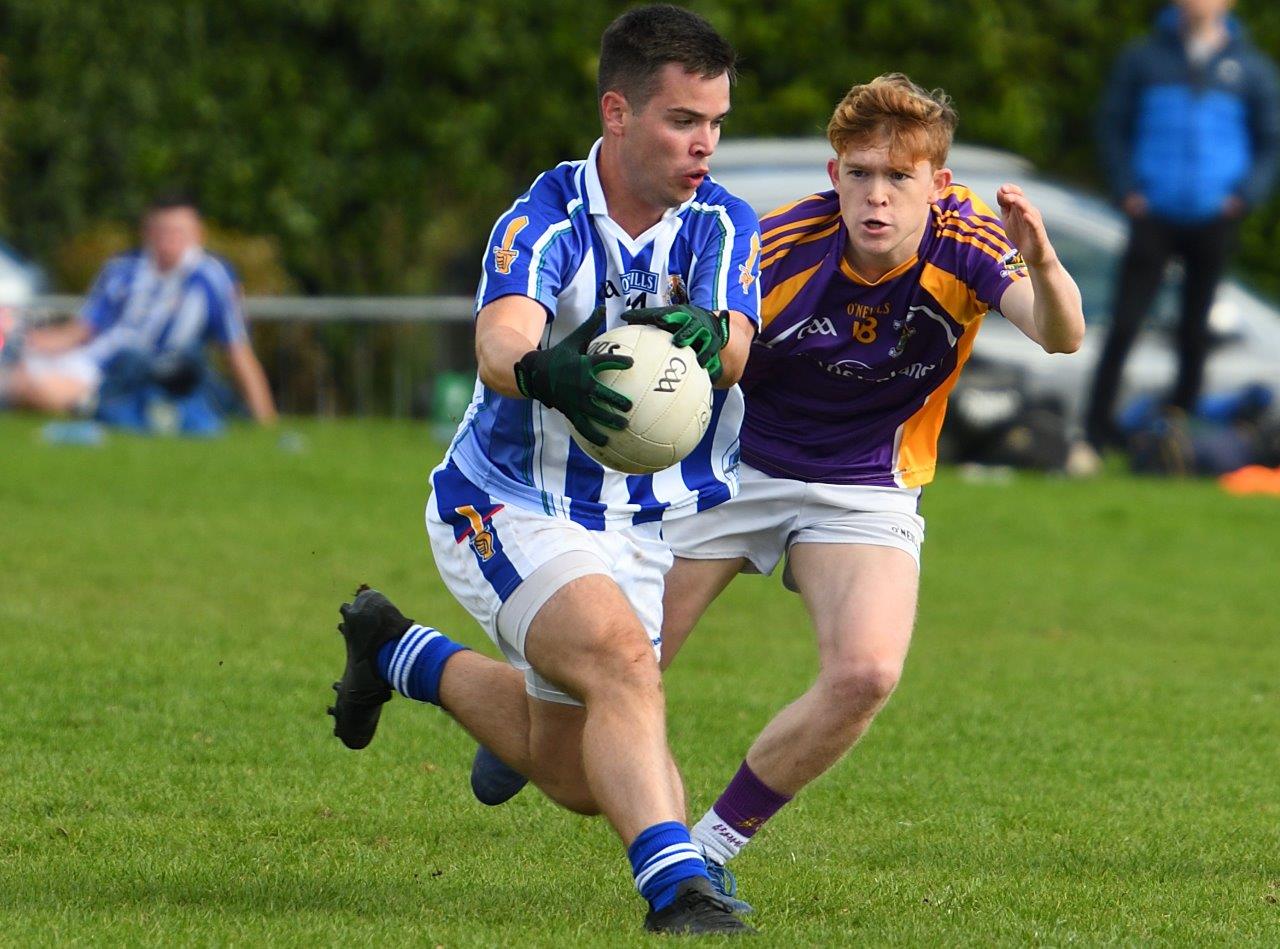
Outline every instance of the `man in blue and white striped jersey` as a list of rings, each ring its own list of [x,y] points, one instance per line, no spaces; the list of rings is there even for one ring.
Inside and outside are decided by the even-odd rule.
[[[348,658],[335,707],[336,733],[351,748],[367,745],[391,690],[442,706],[479,741],[562,805],[582,813],[605,813],[627,847],[637,887],[650,906],[646,927],[662,932],[742,932],[748,929],[710,889],[702,856],[690,842],[681,781],[667,745],[659,661],[663,575],[673,562],[660,525],[720,503],[736,492],[741,394],[736,387],[758,319],[759,223],[750,208],[707,176],[729,105],[734,51],[703,19],[682,9],[660,4],[625,12],[604,33],[597,79],[603,135],[583,161],[567,162],[543,174],[497,221],[487,246],[477,300],[476,343],[479,371],[474,397],[442,464],[434,471],[426,521],[437,567],[449,588],[520,672],[465,650],[436,630],[410,623],[378,592],[365,590],[343,609]],[[680,464],[651,476],[628,476],[603,468],[573,443],[569,424],[598,443],[624,424],[625,399],[600,384],[594,374],[618,360],[586,351],[591,336],[623,322],[654,322],[690,346],[717,383],[712,423],[702,443]]]
[[[239,289],[228,265],[202,248],[202,224],[194,201],[182,195],[165,195],[152,202],[143,220],[143,248],[110,259],[97,277],[79,319],[63,324],[29,330],[23,341],[23,358],[4,379],[5,399],[15,405],[53,413],[92,412],[105,379],[126,375],[144,382],[154,379],[169,388],[186,391],[202,370],[202,347],[211,342],[224,348],[228,364],[254,418],[264,423],[275,419],[275,409],[266,378],[250,344],[241,309]]]

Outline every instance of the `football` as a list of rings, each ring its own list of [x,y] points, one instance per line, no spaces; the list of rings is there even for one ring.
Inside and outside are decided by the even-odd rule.
[[[608,331],[591,341],[587,352],[630,355],[635,362],[626,370],[605,370],[598,375],[599,381],[632,400],[632,411],[623,413],[628,419],[628,427],[620,432],[605,428],[609,443],[599,448],[571,429],[575,441],[583,451],[609,469],[630,474],[646,474],[660,471],[679,462],[693,450],[707,430],[711,417],[711,380],[690,349],[674,346],[672,334],[656,327],[627,325]]]

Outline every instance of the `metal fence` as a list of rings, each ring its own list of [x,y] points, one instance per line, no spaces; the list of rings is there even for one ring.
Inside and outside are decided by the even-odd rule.
[[[288,414],[342,415],[449,416],[475,369],[471,325],[474,302],[469,296],[388,297],[271,297],[247,297],[244,301],[254,347],[265,368],[280,409]],[[84,298],[70,295],[48,295],[33,301],[33,307],[50,314],[74,314],[80,311]]]

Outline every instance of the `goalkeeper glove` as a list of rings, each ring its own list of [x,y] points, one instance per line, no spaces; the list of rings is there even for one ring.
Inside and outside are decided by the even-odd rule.
[[[729,340],[729,314],[727,310],[713,311],[688,303],[668,307],[636,309],[622,314],[624,322],[635,325],[653,325],[672,333],[677,346],[693,348],[699,365],[707,370],[713,383],[719,379],[723,370],[719,354]]]
[[[613,410],[630,411],[632,404],[628,398],[599,382],[596,374],[607,369],[627,369],[634,363],[631,356],[604,353],[587,354],[588,344],[604,324],[605,312],[601,306],[586,321],[553,347],[529,351],[514,366],[516,385],[522,394],[562,413],[580,434],[597,446],[605,446],[608,437],[595,423],[618,431],[626,428],[627,419]]]

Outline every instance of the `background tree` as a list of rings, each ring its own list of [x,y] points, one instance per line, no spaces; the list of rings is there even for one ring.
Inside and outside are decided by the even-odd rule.
[[[256,234],[255,253],[275,253],[288,277],[263,278],[266,286],[294,285],[312,293],[469,292],[489,223],[544,166],[581,155],[595,138],[594,75],[599,31],[624,7],[574,0],[547,0],[535,5],[473,0],[223,0],[134,0],[127,4],[93,4],[72,0],[3,0],[0,4],[0,228],[11,243],[50,266],[64,289],[80,289],[106,232],[128,228],[153,192],[179,184],[196,192],[229,253]],[[1033,4],[1008,0],[796,0],[783,4],[720,0],[690,3],[723,30],[743,53],[742,78],[726,133],[732,136],[818,134],[833,103],[853,83],[893,69],[952,93],[961,111],[961,139],[1017,150],[1054,175],[1097,184],[1092,129],[1097,98],[1120,45],[1146,30],[1159,4],[1056,0]],[[1280,235],[1280,200],[1274,200],[1244,228],[1242,265],[1253,279],[1280,293],[1280,279],[1268,250]],[[1249,0],[1237,8],[1262,48],[1280,54],[1280,6]]]

